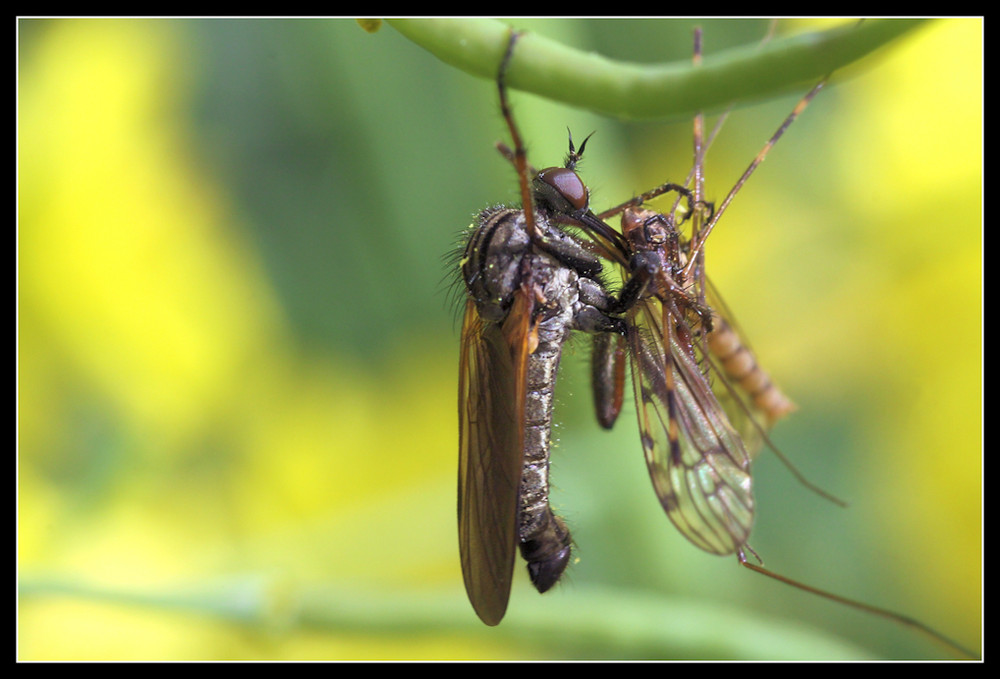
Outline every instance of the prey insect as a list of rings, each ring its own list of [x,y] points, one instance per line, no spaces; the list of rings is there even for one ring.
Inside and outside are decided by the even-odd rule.
[[[780,137],[825,84],[825,78],[804,96],[750,164],[718,208],[704,201],[704,160],[703,119],[696,115],[694,138],[694,166],[688,178],[694,188],[668,183],[596,216],[599,222],[621,213],[621,235],[608,226],[584,225],[602,257],[621,265],[627,279],[611,312],[627,316],[624,340],[608,335],[595,338],[593,380],[598,419],[603,426],[611,427],[621,408],[622,366],[626,352],[630,358],[641,442],[656,495],[673,524],[695,545],[714,554],[736,554],[740,564],[756,572],[811,593],[913,628],[967,655],[975,655],[936,630],[908,616],[824,591],[778,574],[748,560],[745,553],[757,554],[747,545],[755,506],[749,464],[763,443],[769,444],[764,430],[795,407],[772,382],[720,310],[726,308],[704,274],[704,247],[707,237],[737,193]],[[643,203],[670,191],[679,195],[672,211],[662,214],[646,208]],[[677,227],[690,215],[692,223],[690,240],[684,241]],[[800,481],[828,499],[841,502],[808,482],[781,456]],[[687,199],[687,211],[681,219],[675,217],[680,200]],[[695,60],[700,59],[700,31],[695,32]],[[715,387],[708,381],[713,371],[717,377]]]
[[[627,353],[617,338],[604,336],[595,341],[593,379],[598,421],[610,429],[620,410],[624,355],[630,356],[641,442],[656,495],[672,523],[695,545],[713,554],[737,553],[742,563],[755,513],[750,463],[766,438],[765,428],[794,409],[794,405],[773,383],[728,321],[711,306],[722,307],[717,294],[704,277],[703,241],[737,191],[768,150],[819,89],[818,85],[785,121],[718,210],[702,200],[703,188],[668,183],[598,215],[598,221],[621,213],[621,235],[607,226],[587,229],[604,257],[619,264],[628,277],[613,311],[627,314]],[[688,200],[686,216],[693,216],[692,239],[684,244],[672,211],[664,215],[642,207],[645,202],[670,191]],[[690,174],[702,182],[700,125],[696,125],[695,169]],[[727,392],[724,408],[708,377],[713,366]],[[837,500],[808,483],[789,465],[797,477],[826,497]]]

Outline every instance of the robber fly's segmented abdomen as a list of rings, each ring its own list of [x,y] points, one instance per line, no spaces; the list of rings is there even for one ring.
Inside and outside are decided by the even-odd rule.
[[[572,238],[549,223],[542,215],[536,213],[535,223],[539,233],[535,239],[529,238],[524,211],[496,206],[480,213],[477,225],[467,241],[462,260],[462,276],[482,322],[502,327],[508,342],[515,341],[511,351],[526,351],[526,359],[514,378],[523,382],[523,411],[518,415],[523,441],[518,453],[521,464],[517,511],[517,537],[534,586],[543,593],[557,582],[571,556],[570,532],[549,506],[549,460],[554,393],[562,347],[573,329],[594,333],[624,333],[624,320],[606,315],[613,302],[598,280],[587,277],[601,270],[600,262]],[[488,459],[495,451],[476,449],[475,459]]]
[[[712,313],[713,330],[708,336],[709,351],[716,357],[726,375],[737,383],[744,392],[752,399],[753,405],[765,415],[771,424],[796,409],[795,404],[783,393],[759,364],[751,350],[744,344],[737,333],[720,315]]]
[[[540,340],[537,350],[528,358],[526,384],[525,451],[520,491],[519,534],[522,557],[527,561],[531,580],[541,593],[555,584],[568,563],[571,551],[570,533],[563,522],[552,511],[549,504],[549,458],[551,447],[551,428],[554,400],[554,390],[561,354],[562,339]],[[557,328],[550,328],[560,335]]]

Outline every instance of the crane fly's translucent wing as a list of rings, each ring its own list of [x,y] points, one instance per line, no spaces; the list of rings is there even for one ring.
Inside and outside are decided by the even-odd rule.
[[[738,432],[751,458],[755,458],[765,443],[766,432],[780,419],[794,411],[796,406],[771,379],[769,375],[759,364],[743,332],[736,323],[714,285],[707,281],[705,297],[712,310],[713,329],[706,339],[711,363],[717,368],[713,381],[714,392],[734,429]]]
[[[732,320],[727,308],[714,287],[709,282],[707,299],[712,305],[713,330],[707,338],[707,355],[699,350],[699,363],[714,368],[709,374],[715,395],[733,428],[738,434],[752,460],[766,445],[804,486],[835,504],[846,506],[844,501],[811,481],[769,440],[767,432],[778,420],[796,410],[796,406],[781,390],[759,364],[743,333]]]
[[[517,517],[524,442],[525,382],[530,326],[531,304],[527,296],[519,294],[503,326],[481,320],[473,300],[467,300],[461,341],[459,396],[460,446],[458,508],[459,542],[464,583],[473,608],[484,623],[495,626],[503,618],[508,602],[518,538]]]
[[[633,308],[630,340],[633,378],[642,444],[655,492],[673,524],[698,547],[715,554],[732,554],[745,543],[752,527],[754,510],[748,454],[712,392],[689,347],[676,336],[675,320],[658,299],[650,298]]]

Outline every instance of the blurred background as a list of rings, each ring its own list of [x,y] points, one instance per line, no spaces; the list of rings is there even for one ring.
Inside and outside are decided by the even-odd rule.
[[[20,20],[19,21],[18,430],[19,658],[23,660],[702,658],[949,658],[954,653],[909,629],[781,585],[692,547],[665,518],[649,483],[630,403],[613,433],[601,431],[592,417],[586,374],[587,341],[568,346],[558,390],[553,502],[573,529],[578,559],[555,592],[534,593],[519,562],[508,616],[497,629],[481,625],[464,596],[456,539],[458,312],[444,258],[481,206],[516,199],[516,177],[492,145],[507,136],[492,83],[447,66],[387,26],[369,35],[352,20]],[[751,544],[775,572],[916,617],[978,652],[982,621],[982,20],[934,21],[878,53],[819,94],[739,195],[708,243],[708,269],[767,369],[801,408],[773,431],[774,441],[810,479],[851,503],[843,510],[807,490],[769,453],[754,468],[759,510]],[[514,110],[537,167],[561,163],[568,125],[580,138],[595,129],[582,170],[598,210],[688,171],[691,122],[625,124],[514,91]],[[703,25],[705,54],[760,41],[768,21],[618,20],[532,20],[513,23],[570,45],[624,60],[654,62],[689,59],[692,26]],[[706,161],[708,196],[719,201],[806,89],[792,95],[734,111]],[[779,34],[830,27],[813,21],[779,23]]]

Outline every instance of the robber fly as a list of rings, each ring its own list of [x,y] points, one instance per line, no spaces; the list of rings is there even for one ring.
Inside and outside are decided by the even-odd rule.
[[[551,511],[548,500],[548,463],[554,387],[563,344],[573,329],[593,333],[624,333],[623,321],[606,313],[613,302],[598,279],[602,266],[600,260],[557,226],[552,216],[567,212],[586,190],[573,168],[587,141],[576,151],[571,143],[565,167],[542,170],[529,184],[526,157],[507,104],[504,75],[518,35],[513,33],[497,76],[501,107],[511,129],[515,150],[502,149],[518,169],[523,208],[493,207],[482,210],[468,235],[461,259],[461,273],[467,295],[461,342],[459,390],[460,449],[458,511],[461,561],[466,591],[478,616],[488,625],[497,625],[505,613],[511,585],[515,547],[519,546],[535,588],[544,593],[556,583],[569,562],[571,551],[570,533],[563,521]]]

